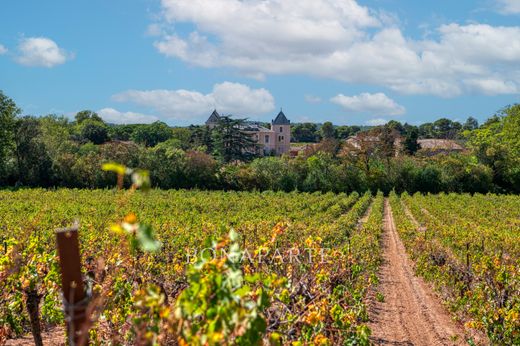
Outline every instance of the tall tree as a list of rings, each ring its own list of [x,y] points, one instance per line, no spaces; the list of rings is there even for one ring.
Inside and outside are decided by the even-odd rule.
[[[23,185],[36,186],[48,186],[52,184],[51,175],[52,162],[41,137],[40,123],[38,118],[26,116],[18,119],[17,118],[15,132],[15,153],[17,164],[17,181]]]
[[[399,122],[395,120],[391,120],[385,125],[388,127],[393,130],[399,131],[398,132],[402,135],[404,135],[406,131],[405,130],[404,126]]]
[[[173,134],[171,128],[166,124],[158,121],[151,124],[143,125],[138,125],[134,130],[132,136],[132,140],[138,143],[143,144],[149,147],[153,147],[159,143],[163,142],[171,138]]]
[[[325,122],[322,126],[320,130],[321,135],[323,139],[332,139],[336,138],[336,132],[334,127],[332,123],[330,122]]]
[[[15,142],[14,143],[16,117],[22,112],[17,106],[14,101],[7,96],[0,90],[0,177],[5,177],[8,163],[8,158],[14,148]]]
[[[403,148],[405,153],[409,155],[415,155],[415,153],[420,149],[420,145],[418,142],[418,138],[419,134],[417,128],[411,128],[411,129],[407,134],[403,143]]]
[[[95,144],[102,144],[108,141],[109,139],[108,129],[106,125],[102,122],[93,119],[83,120],[80,126],[81,130],[80,133],[83,140],[89,141]]]
[[[244,119],[233,119],[229,116],[221,116],[213,131],[214,153],[217,158],[224,162],[243,160],[247,160],[255,156],[258,148],[257,144],[251,136],[251,135],[243,131]]]
[[[464,124],[463,127],[464,130],[468,130],[471,131],[477,129],[479,126],[478,120],[472,117],[468,117],[468,118]]]
[[[497,115],[491,118],[479,128],[473,131],[467,132],[468,144],[475,152],[480,161],[492,167],[494,172],[494,182],[505,189],[514,191],[520,193],[520,103],[506,108]]]
[[[79,124],[86,120],[92,120],[105,123],[104,122],[100,116],[95,112],[90,110],[84,110],[79,112],[75,115],[75,119],[78,124]]]
[[[291,131],[292,141],[302,143],[308,142],[312,142],[313,143],[318,141],[319,135],[316,124],[312,123],[304,123],[300,124],[296,124],[291,127]]]
[[[462,125],[458,122],[455,122],[449,119],[445,118],[441,118],[433,123],[433,129],[435,133],[435,138],[448,139],[455,139],[459,137],[459,133],[462,129]]]

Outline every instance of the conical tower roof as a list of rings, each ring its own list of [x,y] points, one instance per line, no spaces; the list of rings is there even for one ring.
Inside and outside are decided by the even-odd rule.
[[[206,124],[214,124],[218,122],[220,118],[220,117],[219,113],[215,109],[206,122]]]
[[[290,123],[290,122],[285,115],[281,109],[280,111],[276,118],[272,121],[273,125],[289,125]]]

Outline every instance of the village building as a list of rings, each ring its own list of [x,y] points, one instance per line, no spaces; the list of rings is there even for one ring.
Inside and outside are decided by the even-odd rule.
[[[420,146],[420,153],[426,156],[431,156],[439,154],[459,153],[466,151],[465,147],[458,142],[454,140],[444,139],[419,139],[418,142]]]
[[[281,109],[277,116],[271,121],[270,128],[267,128],[256,122],[248,122],[242,126],[242,130],[250,135],[259,145],[259,153],[263,155],[268,155],[273,154],[280,155],[290,153],[291,126],[290,122]],[[213,112],[205,123],[210,128],[214,128],[218,123],[220,116],[216,109]]]

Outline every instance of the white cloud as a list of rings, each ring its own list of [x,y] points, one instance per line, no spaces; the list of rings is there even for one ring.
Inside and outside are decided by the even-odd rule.
[[[274,108],[274,98],[268,90],[262,88],[258,89],[251,89],[249,86],[237,83],[223,82],[224,83],[214,85],[212,93],[204,94],[197,91],[182,90],[147,90],[149,91],[130,90],[114,95],[113,100],[121,102],[132,102],[139,105],[149,107],[153,109],[164,117],[171,119],[189,120],[203,116],[207,116],[215,107],[220,113],[230,113],[234,115],[242,116],[257,115],[272,111]]]
[[[323,100],[321,98],[317,96],[311,95],[307,94],[309,95],[305,95],[305,101],[309,103],[319,103]]]
[[[245,76],[261,79],[266,75],[287,74],[303,74],[340,80],[351,83],[361,83],[386,87],[406,94],[431,94],[446,97],[456,96],[468,92],[480,92],[472,83],[476,80],[496,80],[509,87],[487,91],[495,94],[520,92],[520,26],[507,27],[478,24],[460,25],[456,23],[440,26],[431,39],[416,40],[406,37],[387,14],[373,11],[351,0],[162,0],[164,34],[154,43],[157,50],[164,55],[182,60],[193,65],[205,67],[232,67]],[[183,36],[174,30],[177,23],[192,23],[195,31]]]
[[[520,14],[520,1],[516,0],[497,0],[497,4],[499,13],[506,14],[506,15],[513,14]]]
[[[118,124],[137,124],[150,123],[160,120],[155,116],[132,112],[121,112],[113,108],[103,108],[97,112],[104,121],[109,123]]]
[[[163,32],[162,28],[161,28],[160,24],[156,23],[151,23],[153,24],[148,25],[147,29],[145,33],[148,36],[160,36]]]
[[[376,118],[374,119],[368,120],[366,123],[366,125],[375,126],[385,125],[388,121],[386,119],[380,118]]]
[[[355,112],[374,115],[401,115],[405,113],[406,109],[387,96],[383,93],[377,93],[373,94],[367,93],[361,93],[363,94],[352,96],[347,96],[340,94],[332,98],[331,97],[331,102],[338,104],[344,109],[350,112]]]
[[[7,53],[8,49],[4,46],[1,44],[0,45],[0,55],[2,55],[6,53]]]
[[[23,65],[31,66],[48,67],[48,68],[65,63],[68,60],[72,59],[73,55],[61,48],[51,39],[43,37],[32,37],[22,39],[18,47],[19,53],[18,57],[16,59],[17,62]]]

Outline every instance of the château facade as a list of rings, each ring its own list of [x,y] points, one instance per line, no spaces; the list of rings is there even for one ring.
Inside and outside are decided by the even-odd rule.
[[[290,150],[291,126],[290,122],[281,109],[279,113],[271,122],[270,129],[267,128],[256,123],[248,123],[243,126],[242,130],[250,135],[260,146],[261,153],[266,155],[275,153],[277,155],[288,154]],[[205,123],[208,127],[212,128],[216,126],[220,117],[219,113],[215,109],[213,112]]]

